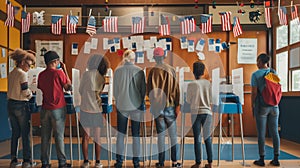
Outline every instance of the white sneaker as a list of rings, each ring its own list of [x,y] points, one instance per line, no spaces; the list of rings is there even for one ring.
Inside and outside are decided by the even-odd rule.
[[[102,168],[104,166],[100,163],[95,163],[95,168]]]
[[[22,168],[31,168],[32,167],[32,163],[28,162],[23,162],[22,164]]]
[[[81,165],[81,168],[89,168],[90,167],[90,163],[88,162],[84,163]]]

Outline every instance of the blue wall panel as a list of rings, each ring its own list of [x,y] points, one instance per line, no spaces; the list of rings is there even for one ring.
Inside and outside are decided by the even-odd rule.
[[[5,92],[0,92],[0,123],[1,132],[0,133],[0,141],[6,140],[11,138],[11,132],[8,120],[7,103],[7,93]]]
[[[290,97],[282,97],[279,107],[280,109],[280,121],[281,130],[280,132],[281,138],[300,143],[300,97],[298,96],[294,97],[288,96]]]

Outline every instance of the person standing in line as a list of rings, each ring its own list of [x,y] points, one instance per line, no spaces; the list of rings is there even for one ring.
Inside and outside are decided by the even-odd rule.
[[[205,168],[212,168],[212,140],[211,136],[212,132],[212,121],[211,100],[212,96],[211,89],[211,82],[206,79],[202,78],[205,68],[205,64],[199,61],[193,63],[193,73],[196,80],[188,84],[186,102],[190,104],[191,110],[191,116],[193,132],[194,136],[194,140],[195,164],[190,168],[200,168],[201,162],[201,153],[202,155],[201,147],[201,143],[202,139],[201,134],[201,128],[203,128],[203,135],[206,148],[207,158],[208,164],[205,164]]]
[[[11,157],[10,168],[15,168],[18,164],[17,153],[18,143],[18,139],[22,136],[23,154],[23,160],[22,167],[27,168],[32,166],[31,157],[30,138],[29,134],[30,134],[30,114],[28,102],[32,96],[32,92],[28,86],[28,75],[27,73],[32,65],[35,63],[35,56],[32,52],[28,52],[24,50],[20,49],[16,49],[9,55],[12,60],[14,60],[16,67],[9,73],[8,80],[8,91],[7,93],[8,103],[7,107],[8,111],[8,115],[10,122],[12,130],[11,145]]]
[[[165,58],[165,52],[162,48],[158,47],[154,49],[153,56],[155,60],[156,64],[150,71],[147,80],[147,94],[149,97],[151,105],[150,109],[155,118],[156,128],[158,136],[158,142],[159,162],[154,166],[159,167],[164,167],[165,155],[165,133],[167,129],[171,140],[171,153],[172,167],[181,167],[181,163],[177,163],[177,135],[176,118],[180,111],[179,99],[180,95],[179,85],[176,79],[176,74],[175,69],[163,61]]]
[[[55,139],[55,143],[57,156],[59,164],[59,168],[67,168],[73,165],[66,163],[66,157],[64,147],[64,132],[65,128],[66,108],[66,104],[64,96],[64,90],[69,91],[72,89],[71,81],[70,81],[65,64],[60,62],[58,54],[54,51],[47,51],[44,56],[44,60],[46,65],[46,69],[39,74],[38,79],[38,88],[42,91],[43,95],[42,108],[40,116],[41,122],[41,156],[42,168],[50,168],[51,166],[49,163],[50,146],[51,136],[51,131],[52,129]]]
[[[270,60],[270,56],[266,54],[260,54],[257,58],[257,64],[258,70],[253,73],[251,79],[251,98],[253,113],[255,117],[256,121],[256,126],[258,134],[258,144],[260,159],[255,161],[254,160],[254,164],[260,166],[265,166],[264,158],[265,154],[265,141],[266,127],[268,124],[269,133],[272,138],[273,144],[274,153],[274,157],[270,164],[274,166],[280,166],[279,158],[280,150],[280,139],[278,131],[279,108],[278,105],[274,106],[267,105],[264,101],[262,95],[263,88],[265,87],[265,82],[264,77],[268,72],[273,71],[269,67]]]
[[[82,149],[84,160],[83,164],[80,166],[83,168],[89,168],[90,164],[88,158],[88,150],[89,138],[92,137],[94,141],[95,145],[95,149],[96,159],[95,168],[100,168],[104,166],[100,162],[100,152],[101,148],[100,143],[100,130],[103,126],[102,106],[101,93],[103,91],[105,84],[105,76],[110,65],[110,64],[107,58],[101,55],[93,55],[88,59],[87,67],[88,71],[84,72],[80,83],[79,92],[81,95],[81,100],[80,111],[81,109],[80,118],[80,122],[84,130],[84,134],[82,140]]]
[[[146,92],[146,84],[144,71],[138,66],[134,65],[136,56],[132,50],[126,50],[123,55],[123,63],[115,71],[114,76],[114,80],[113,91],[116,102],[117,112],[117,128],[118,132],[117,139],[117,148],[116,161],[115,168],[121,168],[124,158],[124,137],[127,133],[127,129],[128,117],[130,117],[131,123],[131,128],[133,139],[133,162],[134,168],[139,168],[140,166],[139,162],[140,150],[140,122],[142,118],[143,112],[144,100]]]

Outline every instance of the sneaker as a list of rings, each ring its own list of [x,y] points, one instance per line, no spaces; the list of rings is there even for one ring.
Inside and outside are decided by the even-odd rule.
[[[178,163],[173,164],[175,163],[172,163],[172,168],[179,168],[177,167],[181,168],[182,167],[181,163],[176,162]]]
[[[42,164],[42,167],[40,168],[51,168],[51,164]]]
[[[253,162],[255,165],[263,167],[264,165],[265,167],[265,165],[264,161],[260,160],[257,160]]]
[[[88,162],[84,162],[81,166],[81,168],[89,168],[90,167],[90,163]]]
[[[276,166],[280,166],[280,162],[277,160],[272,160],[270,163],[271,165]]]
[[[212,163],[207,163],[209,164],[205,164],[205,168],[212,168]]]
[[[70,164],[66,163],[63,165],[59,165],[59,168],[71,168],[73,166]]]
[[[102,168],[104,166],[100,163],[95,163],[95,168]]]
[[[160,168],[164,167],[164,164],[160,163],[156,163],[155,166],[156,168]]]
[[[11,161],[10,164],[10,168],[16,168],[18,165],[19,164],[17,160],[15,159]]]
[[[32,163],[30,162],[23,162],[22,164],[22,168],[31,168],[32,167]]]
[[[134,164],[134,168],[140,168],[140,164]]]
[[[116,168],[122,168],[122,163],[115,163],[114,166]]]
[[[192,164],[191,168],[200,168],[201,166],[201,164],[199,163],[197,163],[193,165]]]

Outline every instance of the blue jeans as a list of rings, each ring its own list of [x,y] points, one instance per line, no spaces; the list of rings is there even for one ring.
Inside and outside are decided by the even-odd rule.
[[[194,137],[194,146],[195,158],[195,162],[199,164],[201,163],[201,152],[202,154],[201,147],[201,142],[202,138],[201,133],[201,126],[203,129],[203,135],[206,148],[207,157],[208,163],[212,163],[212,145],[211,132],[212,120],[212,116],[207,114],[192,114],[191,120],[192,120],[193,125],[192,125]]]
[[[23,160],[26,161],[32,160],[31,159],[30,136],[30,114],[28,106],[28,102],[24,101],[22,101],[8,100],[8,106],[7,104],[8,110],[8,114],[10,122],[12,128],[11,147],[11,159],[13,159],[17,158],[16,153],[17,155],[18,141],[21,135],[22,139],[23,151]]]
[[[131,128],[133,139],[133,146],[132,144],[133,150],[133,163],[134,165],[138,165],[140,160],[139,161],[140,151],[140,123],[142,115],[142,113],[138,111],[124,112],[120,112],[118,109],[117,114],[117,127],[118,131],[117,138],[117,152],[116,157],[117,163],[122,164],[124,159],[124,154],[123,156],[124,150],[124,138],[127,133],[127,128],[128,118],[130,115],[131,124]]]
[[[163,110],[163,112],[164,114],[159,115],[156,119],[155,117],[156,128],[158,136],[158,145],[159,159],[159,163],[162,165],[164,165],[165,157],[165,135],[167,128],[170,137],[171,143],[171,160],[174,162],[178,161],[177,160],[177,135],[176,118],[175,114],[174,107],[168,107]]]
[[[268,125],[269,132],[273,142],[274,155],[279,155],[280,153],[280,149],[279,151],[280,145],[280,139],[278,131],[278,130],[279,108],[277,107],[272,106],[270,107],[259,107],[259,111],[255,114],[256,120],[256,124],[258,135],[258,139],[259,155],[261,156],[265,156],[265,144],[266,126]]]
[[[53,133],[55,138],[55,143],[58,161],[59,161],[59,165],[63,165],[66,163],[66,159],[64,147],[64,131],[65,127],[66,109],[65,107],[53,110],[48,110],[42,109],[40,116],[41,122],[41,160],[42,164],[49,164],[50,144],[51,136],[51,132],[53,129]]]

